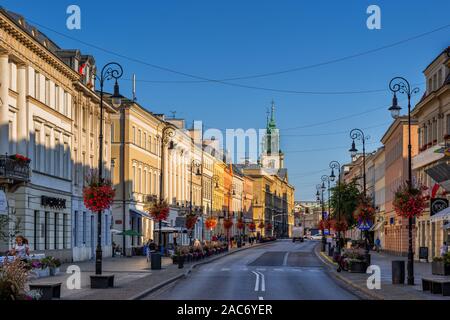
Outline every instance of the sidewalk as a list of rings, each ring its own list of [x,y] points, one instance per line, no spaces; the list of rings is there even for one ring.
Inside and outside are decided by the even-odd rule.
[[[145,295],[185,276],[194,268],[198,265],[204,264],[216,260],[233,253],[239,251],[266,245],[267,243],[248,245],[241,248],[234,248],[229,250],[229,252],[214,256],[195,262],[185,264],[183,269],[178,269],[178,265],[174,265],[171,258],[163,257],[161,270],[150,270],[150,264],[145,257],[141,256],[129,257],[121,257],[107,258],[103,259],[103,274],[115,274],[114,288],[104,289],[90,289],[90,275],[95,273],[95,260],[63,264],[60,269],[61,271],[57,276],[34,279],[30,280],[29,283],[61,282],[61,300],[123,300],[138,299]],[[70,265],[75,265],[79,267],[81,271],[81,289],[67,289],[67,279],[72,275],[65,272]]]
[[[381,289],[375,289],[371,290],[367,288],[367,280],[370,275],[366,274],[350,273],[345,271],[337,272],[337,264],[324,252],[320,252],[320,246],[316,246],[315,251],[316,255],[325,263],[330,267],[330,274],[360,292],[372,299],[383,300],[450,300],[450,297],[445,297],[441,295],[422,291],[422,277],[431,276],[431,263],[419,262],[415,261],[414,268],[415,286],[405,285],[392,285],[392,267],[391,262],[394,260],[404,260],[406,265],[407,258],[403,257],[395,256],[383,253],[378,253],[371,251],[371,264],[379,266],[381,270]],[[405,284],[406,280],[406,266],[405,268]]]

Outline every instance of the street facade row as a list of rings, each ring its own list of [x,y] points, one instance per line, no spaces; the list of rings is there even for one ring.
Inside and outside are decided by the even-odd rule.
[[[289,236],[293,224],[294,190],[288,179],[288,172],[284,165],[284,156],[279,147],[279,133],[275,121],[275,107],[273,103],[271,117],[268,121],[261,154],[255,162],[234,163],[216,140],[203,138],[203,130],[187,128],[185,120],[151,112],[151,106],[138,103],[135,98],[124,98],[121,107],[115,109],[107,94],[103,105],[105,114],[100,120],[100,99],[96,87],[97,66],[94,56],[85,54],[76,49],[67,50],[60,47],[19,14],[0,8],[0,214],[10,234],[0,242],[0,252],[8,251],[17,233],[26,236],[32,253],[45,253],[66,261],[80,261],[94,258],[97,239],[97,217],[84,206],[83,189],[86,185],[86,177],[98,168],[100,124],[103,120],[103,171],[106,178],[112,181],[116,193],[113,205],[102,213],[102,244],[104,257],[111,256],[113,243],[126,255],[132,255],[149,240],[158,240],[161,231],[166,246],[172,243],[186,244],[193,238],[206,241],[215,235],[226,233],[221,222],[227,217],[233,220],[233,226],[229,231],[230,235]],[[170,207],[170,214],[160,230],[148,213],[148,206],[156,199],[165,199]],[[198,219],[192,232],[185,227],[186,213],[197,213]],[[207,218],[217,219],[217,226],[212,230],[204,228]],[[237,223],[241,218],[246,224],[245,230],[238,230]],[[247,228],[252,222],[256,225],[254,231]],[[118,234],[132,231],[128,237]]]
[[[415,258],[428,259],[428,262],[434,257],[439,255],[439,249],[445,240],[448,244],[450,240],[449,226],[450,214],[441,211],[448,206],[448,197],[447,193],[450,189],[450,169],[449,165],[450,147],[450,47],[442,51],[423,71],[426,83],[426,88],[418,102],[411,111],[411,133],[413,182],[426,187],[425,191],[429,205],[421,216],[415,219],[413,233]],[[393,204],[395,190],[408,179],[408,116],[401,116],[394,120],[388,128],[381,139],[382,146],[376,150],[366,154],[366,187],[376,209],[376,218],[370,231],[372,239],[380,238],[382,249],[388,252],[400,255],[406,255],[408,250],[408,219],[396,215]],[[357,154],[350,163],[344,165],[342,169],[343,180],[347,183],[355,179],[362,187],[363,167],[362,154]],[[352,230],[356,237],[360,236],[358,230]]]

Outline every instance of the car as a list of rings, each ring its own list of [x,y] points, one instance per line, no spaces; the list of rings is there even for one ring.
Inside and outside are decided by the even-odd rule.
[[[321,240],[322,239],[322,235],[320,234],[315,234],[317,235],[312,235],[311,238],[311,240]]]

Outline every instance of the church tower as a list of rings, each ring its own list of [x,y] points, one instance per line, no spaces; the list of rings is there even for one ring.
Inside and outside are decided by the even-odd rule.
[[[262,142],[262,146],[261,163],[264,168],[274,169],[278,170],[279,169],[284,168],[284,155],[281,150],[280,145],[280,137],[279,130],[276,125],[275,118],[275,104],[272,99],[272,104],[270,114],[270,119],[268,114],[267,118],[266,131]]]

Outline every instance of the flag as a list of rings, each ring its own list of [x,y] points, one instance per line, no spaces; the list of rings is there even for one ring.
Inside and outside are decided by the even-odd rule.
[[[85,71],[86,63],[84,63],[80,65],[78,72],[80,75],[85,75]]]

